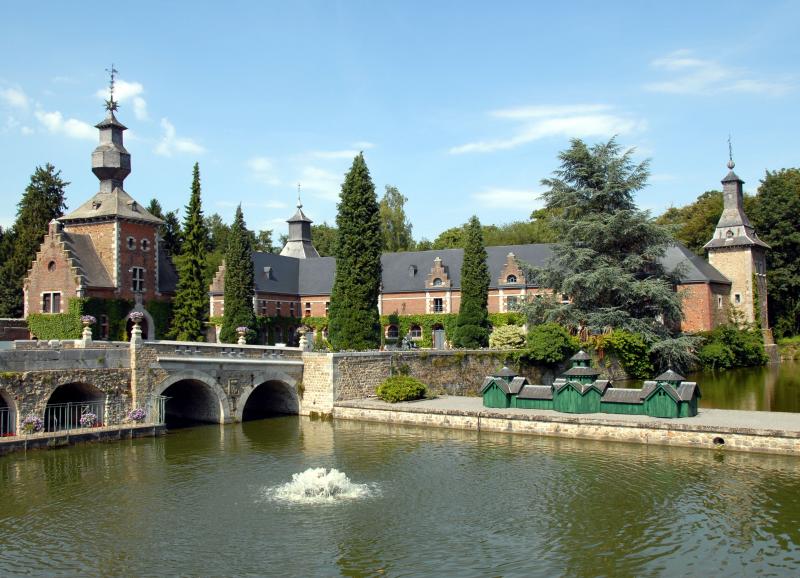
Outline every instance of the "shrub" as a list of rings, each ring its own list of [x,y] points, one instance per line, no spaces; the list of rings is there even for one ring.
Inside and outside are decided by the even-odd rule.
[[[653,369],[650,359],[650,348],[642,335],[620,330],[615,330],[611,334],[600,337],[596,348],[609,352],[616,357],[627,374],[631,377],[639,379],[652,377]]]
[[[525,334],[523,328],[515,325],[502,325],[504,326],[495,327],[489,338],[489,347],[495,349],[515,349],[523,347],[525,343]]]
[[[703,346],[698,353],[698,357],[701,364],[704,368],[711,369],[727,369],[732,367],[735,362],[735,356],[729,347],[720,342],[711,342]]]
[[[427,387],[424,384],[415,378],[404,375],[396,375],[387,379],[377,388],[376,393],[382,400],[392,403],[419,399],[425,396]]]
[[[523,356],[527,361],[532,362],[554,364],[562,362],[573,353],[579,349],[579,341],[573,337],[561,325],[554,323],[545,323],[534,327],[527,335],[527,348]]]

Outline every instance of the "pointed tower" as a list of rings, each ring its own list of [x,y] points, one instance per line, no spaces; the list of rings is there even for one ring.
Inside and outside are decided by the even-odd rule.
[[[280,255],[302,259],[313,258],[320,258],[319,254],[313,246],[312,242],[311,225],[313,221],[308,218],[302,211],[302,205],[298,184],[297,212],[287,221],[289,225],[288,232],[288,239],[280,254]]]
[[[712,238],[704,247],[708,252],[708,262],[731,281],[730,305],[734,310],[739,312],[743,321],[750,323],[759,322],[763,330],[768,328],[767,313],[767,291],[765,251],[771,247],[759,239],[744,211],[742,181],[733,171],[735,165],[731,157],[728,163],[729,172],[722,181],[724,204],[723,211]]]

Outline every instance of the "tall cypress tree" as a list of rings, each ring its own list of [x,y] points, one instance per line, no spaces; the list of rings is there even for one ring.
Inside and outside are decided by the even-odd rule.
[[[65,207],[65,187],[70,184],[60,178],[61,172],[56,170],[54,166],[48,163],[43,167],[37,167],[18,205],[17,217],[13,226],[4,236],[5,258],[0,267],[0,317],[19,317],[23,316],[22,289],[24,278],[40,246],[50,221],[61,216]]]
[[[330,342],[335,350],[362,350],[378,348],[380,344],[380,321],[377,307],[381,278],[381,265],[380,258],[383,241],[378,204],[374,186],[362,153],[355,158],[342,186],[337,216],[338,240],[336,251],[336,271],[330,304],[329,319]]]
[[[177,340],[186,341],[204,341],[204,323],[208,317],[208,288],[204,281],[204,269],[208,239],[208,234],[202,212],[199,164],[195,163],[193,171],[193,177],[190,200],[186,210],[183,226],[183,241],[181,257],[178,261],[179,282],[174,302],[174,313],[170,335]]]
[[[477,217],[473,215],[467,224],[464,234],[465,239],[463,247],[464,251],[461,272],[461,302],[452,341],[458,347],[473,348],[484,347],[488,345],[488,291],[490,283],[490,278],[487,263],[487,253],[485,249],[481,224]]]
[[[254,275],[252,259],[252,246],[251,235],[246,226],[240,204],[236,210],[235,218],[229,233],[225,258],[224,287],[225,294],[223,323],[220,333],[220,341],[228,343],[236,342],[238,338],[237,327],[246,327],[250,329],[246,336],[249,342],[255,335],[255,317],[253,305],[254,287]]]

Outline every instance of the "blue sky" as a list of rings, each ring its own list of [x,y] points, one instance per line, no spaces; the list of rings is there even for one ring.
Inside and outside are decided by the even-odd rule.
[[[146,2],[3,2],[0,34],[0,226],[12,224],[18,199],[35,167],[51,161],[69,182],[68,205],[73,209],[98,190],[90,165],[110,62],[120,71],[117,94],[134,170],[124,188],[143,204],[156,197],[167,211],[187,204],[193,162],[200,162],[205,210],[229,221],[241,201],[249,227],[284,233],[300,181],[306,213],[317,222],[334,222],[339,187],[356,151],[363,150],[379,195],[387,184],[396,185],[408,198],[407,209],[416,237],[430,237],[477,214],[485,224],[525,219],[539,203],[540,181],[558,167],[557,154],[576,136],[595,143],[617,133],[620,144],[636,147],[638,158],[652,158],[652,178],[637,202],[656,213],[718,186],[726,171],[728,133],[732,135],[737,172],[753,192],[765,171],[798,165],[799,3],[795,2],[541,2]]]

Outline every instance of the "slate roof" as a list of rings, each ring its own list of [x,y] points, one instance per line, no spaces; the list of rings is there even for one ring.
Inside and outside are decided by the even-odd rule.
[[[506,366],[504,366],[499,370],[492,375],[495,377],[516,377],[517,375],[515,372]]]
[[[521,389],[529,383],[525,377],[516,377],[508,384],[505,379],[490,376],[485,378],[482,384],[480,392],[482,394],[487,390],[490,385],[495,384],[506,394],[518,394]]]
[[[641,404],[643,401],[640,389],[634,389],[616,388],[610,387],[605,393],[602,399],[603,402],[618,403]]]
[[[175,293],[177,289],[178,279],[177,271],[170,256],[164,247],[163,241],[159,243],[158,266],[158,290],[162,293]]]
[[[83,279],[82,284],[87,287],[105,288],[114,286],[113,282],[97,253],[89,235],[62,232],[60,234],[65,244],[65,247]]]
[[[508,387],[510,394],[518,394],[523,387],[528,384],[527,378],[520,376],[513,378],[510,383]]]
[[[117,186],[112,192],[98,192],[74,211],[58,219],[61,223],[68,223],[74,221],[100,219],[115,217],[136,221],[153,223],[158,225],[163,224],[163,220],[153,215],[137,202],[127,193]]]
[[[685,378],[672,370],[669,369],[654,379],[657,381],[676,381],[681,382],[685,380]]]
[[[706,283],[710,282],[730,285],[731,281],[710,264],[703,258],[693,252],[681,243],[676,241],[673,245],[669,246],[661,260],[661,264],[669,271],[673,271],[680,267],[681,281],[684,283]]]
[[[593,377],[601,374],[601,370],[591,367],[571,367],[566,371],[562,373],[562,376],[575,377]]]
[[[688,401],[692,399],[696,393],[698,398],[702,397],[699,387],[696,382],[684,382],[678,387],[677,391],[679,396],[682,401]]]
[[[553,400],[553,389],[551,386],[539,385],[527,385],[522,388],[517,396],[520,399],[528,399]]]
[[[268,253],[253,253],[257,291],[306,295],[329,295],[332,289],[335,271],[335,258],[329,257],[302,259]],[[425,292],[427,276],[433,266],[435,257],[440,257],[452,283],[452,288],[458,290],[461,286],[462,249],[435,250],[389,253],[381,256],[383,293]],[[682,245],[677,243],[666,250],[662,262],[669,271],[681,264],[683,272],[682,280],[687,283],[697,283],[712,282],[730,284],[729,280],[701,258]],[[505,265],[508,253],[513,252],[518,260],[536,266],[544,266],[552,256],[552,244],[529,244],[487,247],[488,263],[492,289],[498,289],[498,280]],[[273,267],[276,278],[268,280],[263,274],[263,266]],[[293,282],[285,276],[292,271],[298,271]],[[536,286],[530,280],[528,286]],[[438,289],[430,288],[433,293]]]
[[[558,379],[553,382],[553,388],[555,391],[559,391],[569,385],[578,391],[583,395],[591,389],[595,389],[602,396],[607,389],[611,388],[611,382],[608,380],[596,380],[592,383],[588,384],[582,384],[578,382],[565,380],[566,379]]]
[[[591,356],[584,351],[585,350],[581,350],[578,352],[570,358],[570,361],[587,361],[591,360]]]

